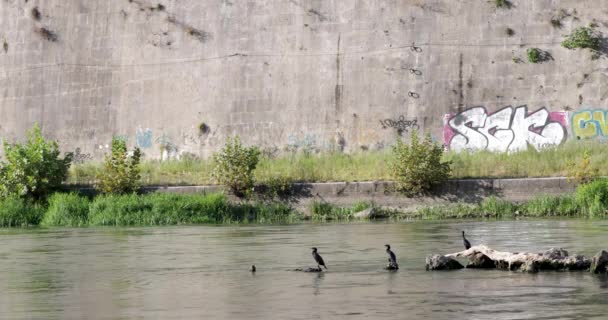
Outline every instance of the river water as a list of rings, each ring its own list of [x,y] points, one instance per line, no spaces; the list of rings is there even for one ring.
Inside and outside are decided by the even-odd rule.
[[[497,249],[516,251],[542,251],[553,246],[565,247],[571,253],[592,255],[601,249],[608,249],[608,221],[544,220],[532,221],[368,223],[354,224],[310,224],[275,226],[198,226],[157,228],[0,230],[0,319],[493,319],[608,319],[608,278],[583,272],[527,274],[493,270],[477,271],[427,272],[424,268],[425,256],[430,253],[449,253],[462,250],[460,231],[465,229],[472,244],[483,243]],[[329,268],[327,272],[316,274],[288,271],[293,268],[315,266],[309,250],[313,246],[318,247]],[[402,269],[394,273],[381,270],[386,263],[384,243],[391,243]],[[247,271],[252,263],[259,269],[254,275]]]

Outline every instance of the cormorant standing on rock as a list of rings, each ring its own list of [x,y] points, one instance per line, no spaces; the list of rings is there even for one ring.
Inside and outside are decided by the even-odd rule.
[[[471,246],[470,242],[465,238],[465,231],[462,231],[463,243],[464,243],[465,249],[467,249],[468,250]]]
[[[389,267],[391,268],[398,269],[398,265],[396,261],[396,255],[391,251],[389,243],[384,246],[386,247],[386,251],[389,257],[388,262],[389,260]]]
[[[322,258],[317,252],[317,248],[313,247],[312,250],[312,255],[316,262],[317,262],[319,270],[321,266],[325,267],[326,270],[327,268]]]

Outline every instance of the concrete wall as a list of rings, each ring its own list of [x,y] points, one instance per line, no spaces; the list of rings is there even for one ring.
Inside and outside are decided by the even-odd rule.
[[[560,47],[561,39],[575,27],[595,22],[599,31],[607,32],[608,0],[512,0],[512,8],[496,8],[493,1],[469,0],[378,0],[374,1],[302,0],[153,0],[0,0],[0,139],[19,140],[34,122],[39,122],[48,136],[59,140],[64,150],[77,152],[77,162],[98,159],[105,153],[112,136],[119,136],[142,148],[148,158],[169,158],[189,154],[206,157],[224,143],[226,136],[239,135],[248,144],[258,144],[272,154],[289,150],[343,150],[348,152],[381,149],[417,128],[430,132],[437,141],[462,149],[514,150],[528,143],[541,147],[577,137],[591,138],[604,136],[604,110],[608,93],[605,53],[593,60],[590,50],[571,51]],[[527,63],[526,48],[537,47],[548,52],[552,59],[538,64]],[[548,115],[562,112],[568,121],[561,123]],[[489,116],[512,105],[510,115]],[[516,107],[526,105],[523,115],[517,115]],[[551,25],[550,20],[560,19],[561,28]],[[538,110],[537,117],[530,120],[528,114]],[[465,113],[477,106],[482,112]],[[485,125],[496,122],[496,129]]]
[[[308,183],[299,183],[294,186],[294,196],[287,200],[297,208],[304,211],[308,210],[310,203],[314,201],[324,201],[343,206],[349,206],[361,201],[370,201],[385,207],[391,207],[409,210],[420,206],[445,204],[459,202],[476,203],[487,197],[494,196],[505,200],[517,202],[527,201],[542,194],[549,195],[564,195],[575,191],[576,184],[562,177],[554,177],[550,178],[496,179],[476,179],[450,180],[440,188],[434,191],[432,196],[409,198],[394,192],[393,182],[387,181]],[[209,186],[175,186],[167,187],[159,186],[145,187],[143,192],[194,193],[203,193],[222,192],[222,187],[214,184]],[[94,188],[73,187],[85,193],[95,194]]]

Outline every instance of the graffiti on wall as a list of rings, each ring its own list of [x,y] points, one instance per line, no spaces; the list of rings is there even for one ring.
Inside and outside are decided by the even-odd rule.
[[[414,129],[419,130],[419,126],[417,123],[417,119],[408,120],[407,121],[403,115],[395,119],[388,119],[380,120],[383,129],[391,128],[397,130],[398,134],[401,135],[408,132],[410,129]]]
[[[608,111],[604,110],[582,110],[582,111],[573,112],[571,124],[571,128],[573,136],[579,139],[587,139],[599,137],[600,138],[608,137]]]
[[[81,164],[87,161],[93,160],[92,159],[92,157],[90,153],[82,153],[81,148],[77,147],[73,153],[73,162],[76,164]]]
[[[137,147],[144,149],[147,149],[152,147],[152,130],[148,128],[144,129],[140,128],[139,126],[136,130],[136,137],[135,137]]]
[[[455,151],[469,151],[486,150],[496,152],[510,152],[524,150],[530,145],[539,150],[543,148],[558,145],[566,139],[567,112],[549,112],[545,108],[541,108],[531,113],[528,112],[527,106],[521,106],[514,108],[509,106],[490,114],[482,107],[475,107],[454,115],[446,115],[444,121],[444,138],[448,148]]]

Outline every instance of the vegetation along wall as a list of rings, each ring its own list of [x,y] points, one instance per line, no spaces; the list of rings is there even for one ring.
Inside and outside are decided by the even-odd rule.
[[[38,122],[46,135],[60,141],[63,150],[76,152],[76,161],[98,160],[108,149],[112,136],[124,137],[131,146],[139,146],[147,158],[168,159],[190,155],[207,157],[224,143],[227,136],[239,135],[246,144],[257,144],[273,155],[288,151],[369,151],[387,148],[399,136],[408,137],[414,128],[430,133],[439,142],[456,151],[464,149],[502,151],[520,150],[530,145],[538,149],[570,140],[604,138],[608,133],[606,118],[608,90],[607,66],[608,1],[600,0],[378,0],[374,1],[306,0],[0,0],[0,138],[7,140],[23,139],[27,128]],[[564,48],[560,43],[579,26],[588,26],[601,37],[597,50]]]

